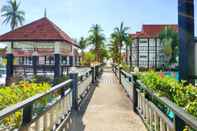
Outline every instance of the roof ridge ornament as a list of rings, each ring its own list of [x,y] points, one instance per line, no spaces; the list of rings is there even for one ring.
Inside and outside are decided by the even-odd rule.
[[[47,11],[45,7],[44,12],[44,17],[47,18]]]

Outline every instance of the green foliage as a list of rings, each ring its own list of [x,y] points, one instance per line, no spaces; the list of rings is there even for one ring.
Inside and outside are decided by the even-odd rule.
[[[24,11],[20,10],[19,9],[20,5],[20,1],[18,4],[16,0],[8,0],[7,5],[5,5],[1,8],[1,12],[2,12],[1,16],[5,18],[4,19],[3,23],[7,24],[10,23],[10,26],[13,31],[19,24],[22,25],[25,19],[24,17],[25,15]]]
[[[114,32],[111,35],[111,50],[110,48],[111,52],[112,58],[114,62],[120,64],[122,61],[122,59],[123,61],[121,52],[122,50],[123,44],[125,44],[126,48],[126,55],[128,58],[128,46],[132,43],[132,39],[128,33],[129,27],[124,26],[124,24],[122,21],[120,27],[118,27],[114,28]]]
[[[159,36],[161,41],[163,45],[163,51],[166,57],[167,63],[170,64],[177,63],[176,58],[177,56],[178,58],[178,33],[173,30],[172,28],[168,27],[166,27],[160,34]]]
[[[1,110],[6,107],[17,103],[26,99],[39,93],[45,92],[47,90],[51,87],[51,85],[47,83],[31,83],[26,81],[22,81],[17,84],[13,84],[8,87],[4,87],[0,88],[0,110]],[[3,120],[3,123],[6,125],[12,125],[16,127],[17,126],[20,124],[21,116],[22,116],[22,112],[20,111],[18,111],[16,112]]]
[[[79,44],[80,48],[82,51],[83,52],[87,45],[87,39],[86,39],[83,37],[81,37],[79,41]]]
[[[164,96],[168,97],[168,98],[179,106],[182,107],[188,112],[197,117],[197,88],[191,85],[191,84],[184,86],[185,84],[183,81],[181,82],[176,81],[174,78],[170,77],[165,77],[161,76],[157,73],[152,71],[150,71],[139,75],[140,80],[150,89],[155,93],[160,96]]]
[[[64,82],[69,79],[68,76],[64,75],[60,77],[56,79],[55,78],[55,83],[53,84],[59,84],[63,82]]]
[[[131,72],[130,67],[128,64],[124,63],[123,63],[119,66],[123,67],[121,68],[127,72]]]
[[[104,44],[105,38],[104,34],[103,33],[102,34],[103,30],[100,25],[96,24],[97,25],[94,25],[90,28],[89,33],[88,42],[89,44],[94,46],[94,50],[95,54],[96,54],[95,59],[97,62],[101,62],[101,48],[102,48]]]
[[[32,81],[36,83],[44,83],[42,82],[52,83],[53,80],[49,77],[45,76],[35,75],[37,76],[34,76]]]
[[[96,57],[94,53],[90,51],[91,52],[88,52],[84,53],[84,58],[81,64],[84,65],[90,65],[93,61],[94,63],[95,57]]]

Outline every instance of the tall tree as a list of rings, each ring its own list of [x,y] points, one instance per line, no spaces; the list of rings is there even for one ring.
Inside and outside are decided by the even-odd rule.
[[[163,51],[167,59],[167,62],[170,64],[178,62],[176,61],[176,57],[178,57],[178,33],[173,30],[173,29],[169,27],[165,27],[165,29],[160,33],[159,37],[161,41],[161,42],[163,45]]]
[[[94,49],[96,54],[96,58],[95,60],[99,62],[101,62],[101,48],[103,43],[104,45],[105,38],[103,33],[102,33],[103,31],[100,25],[96,24],[97,25],[93,25],[90,29],[89,32],[89,36],[88,38],[89,44],[94,45],[95,48]]]
[[[79,46],[82,52],[82,60],[84,57],[84,51],[87,45],[87,40],[83,37],[81,37],[79,41]]]
[[[117,35],[116,36],[118,40],[119,44],[119,46],[120,50],[119,50],[121,54],[121,52],[123,44],[123,42],[125,39],[128,33],[129,27],[125,27],[123,22],[121,22],[120,27],[116,27],[114,30],[115,33],[116,31]]]
[[[20,5],[20,1],[18,4],[16,1],[17,0],[9,0],[8,2],[7,0],[7,5],[4,5],[1,10],[2,14],[1,16],[4,17],[4,21],[3,22],[4,24],[8,24],[9,22],[11,29],[12,30],[13,30],[20,25],[22,25],[25,19],[24,17],[25,15],[24,11],[23,11],[19,9]]]
[[[128,52],[130,52],[130,58],[129,56],[130,66],[130,70],[132,67],[132,55],[131,57],[132,53],[132,44],[133,40],[131,35],[129,33],[125,38],[126,52],[126,62],[128,65]],[[128,51],[128,48],[130,48],[130,51]]]
[[[24,17],[25,15],[24,11],[23,11],[19,9],[20,5],[20,1],[18,4],[16,1],[17,0],[8,0],[6,5],[4,5],[1,9],[1,16],[4,18],[3,23],[4,24],[8,24],[9,22],[11,30],[13,30],[19,26],[20,25],[22,25],[25,19]],[[11,54],[7,54],[7,58],[6,73],[6,85],[8,85],[12,82],[13,72],[13,61],[14,57],[12,53]],[[14,45],[13,40],[11,43],[11,49],[12,49]]]
[[[120,50],[119,45],[120,45],[119,42],[120,44],[118,34],[117,32],[113,32],[111,35],[111,46],[110,51],[111,49],[111,54],[113,61],[113,62],[118,63],[120,64],[121,62],[121,52],[118,50]]]

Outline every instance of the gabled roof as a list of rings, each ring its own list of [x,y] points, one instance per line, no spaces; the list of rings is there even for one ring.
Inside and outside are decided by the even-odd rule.
[[[164,27],[169,27],[173,30],[177,32],[178,32],[178,26],[174,24],[164,24],[160,25],[143,25],[142,30],[141,32],[137,32],[134,34],[131,35],[136,38],[136,37],[145,38],[152,38],[159,37],[160,32],[166,28]]]
[[[66,42],[73,45],[78,46],[70,37],[57,26],[51,21],[47,18],[45,17],[31,23],[18,28],[13,31],[11,31],[0,36],[0,41],[37,41],[61,41]]]

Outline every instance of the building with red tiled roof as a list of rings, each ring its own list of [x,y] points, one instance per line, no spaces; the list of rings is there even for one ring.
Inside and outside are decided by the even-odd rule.
[[[13,54],[14,58],[14,64],[18,66],[19,65],[32,65],[33,61],[33,56],[38,56],[38,62],[36,62],[40,65],[54,65],[56,60],[55,59],[55,54],[61,55],[60,56],[61,63],[59,64],[67,66],[78,65],[79,63],[79,56],[80,58],[78,51],[79,47],[71,37],[63,31],[56,25],[46,17],[40,19],[11,31],[0,36],[0,44],[2,43],[7,45],[6,52],[0,52],[5,56],[8,54]]]
[[[71,37],[64,32],[57,26],[46,17],[45,17],[31,23],[18,28],[13,31],[11,31],[0,36],[0,42],[9,41],[16,41],[14,42],[23,41],[59,41],[64,42],[68,44],[71,44],[75,46],[78,46]]]
[[[177,25],[169,24],[164,24],[160,25],[143,25],[142,27],[142,31],[138,32],[137,32],[134,34],[132,34],[134,38],[154,38],[159,37],[160,32],[162,31],[167,27],[168,27],[177,32],[178,32],[178,27]]]
[[[178,26],[174,24],[145,24],[142,26],[142,30],[133,34],[131,34],[131,36],[134,40],[133,44],[132,45],[132,53],[129,55],[132,60],[133,65],[135,66],[147,68],[159,68],[164,64],[165,60],[164,55],[162,51],[162,43],[161,43],[159,38],[160,32],[164,30],[167,27],[171,28],[173,31],[178,32]],[[129,58],[128,61],[130,61]]]

